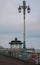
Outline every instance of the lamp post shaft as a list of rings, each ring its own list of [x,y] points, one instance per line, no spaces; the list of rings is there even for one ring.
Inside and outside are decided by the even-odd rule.
[[[24,22],[23,26],[24,24],[23,28],[24,27],[23,37],[23,41],[25,45],[25,5],[23,5],[23,12]]]
[[[23,49],[22,58],[25,62],[27,58],[26,51],[25,39],[25,15],[26,11],[25,13],[26,8],[26,4],[25,3],[27,2],[23,1],[23,13],[24,21],[23,28],[24,26],[23,38]]]

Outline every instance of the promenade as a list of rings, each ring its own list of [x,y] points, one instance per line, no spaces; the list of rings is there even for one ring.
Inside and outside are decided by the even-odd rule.
[[[5,56],[0,55],[0,65],[37,65],[35,63],[31,62],[28,61],[28,62],[23,61],[18,59]]]

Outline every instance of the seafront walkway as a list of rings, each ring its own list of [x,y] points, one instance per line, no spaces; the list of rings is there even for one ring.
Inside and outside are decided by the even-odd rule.
[[[37,65],[35,63],[27,61],[25,61],[15,58],[8,57],[6,56],[0,55],[0,65]]]

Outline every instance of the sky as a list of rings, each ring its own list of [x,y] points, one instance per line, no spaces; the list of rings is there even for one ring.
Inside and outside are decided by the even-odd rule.
[[[8,34],[8,35],[10,34],[11,35],[11,32],[13,35],[12,38],[10,38],[10,40],[14,39],[15,36],[17,36],[20,39],[20,37],[23,37],[23,11],[21,11],[21,13],[18,12],[18,7],[19,7],[19,5],[23,5],[23,2],[22,2],[23,0],[0,0],[0,40],[5,37],[5,34]],[[27,24],[25,26],[26,27],[26,39],[27,37],[32,37],[35,38],[36,37],[36,38],[40,38],[40,0],[25,0],[26,1],[26,5],[28,6],[29,4],[30,8],[31,8],[30,13],[27,13],[27,9],[26,9],[26,15],[25,15],[26,17],[25,23]],[[40,44],[39,45],[37,43],[38,47],[40,46]],[[22,40],[24,40],[22,39]],[[9,36],[10,37],[10,36]],[[13,36],[14,36],[14,37]],[[36,46],[35,47],[36,47]]]

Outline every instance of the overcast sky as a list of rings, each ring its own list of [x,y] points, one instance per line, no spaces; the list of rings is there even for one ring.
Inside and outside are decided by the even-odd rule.
[[[0,0],[0,32],[7,32],[20,31],[21,32],[23,28],[23,13],[21,12],[22,13],[18,13],[18,8],[20,4],[21,6],[23,2],[21,1],[23,0]],[[31,9],[30,14],[27,13],[27,9],[26,12],[26,30],[39,31],[40,33],[40,0],[26,0],[26,5],[28,6],[29,5]]]

